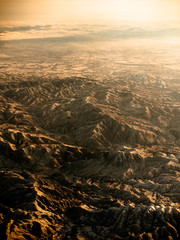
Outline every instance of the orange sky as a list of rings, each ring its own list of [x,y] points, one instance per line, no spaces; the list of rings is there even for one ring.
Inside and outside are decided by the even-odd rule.
[[[75,23],[93,23],[107,21],[122,22],[120,21],[139,22],[143,23],[154,22],[175,22],[180,21],[180,0],[0,0],[0,21],[15,21],[37,23],[35,22],[47,23],[51,23],[55,22],[62,23],[68,22]]]

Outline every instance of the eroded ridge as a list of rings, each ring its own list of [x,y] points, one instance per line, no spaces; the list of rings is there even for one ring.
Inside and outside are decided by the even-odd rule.
[[[61,79],[57,77],[50,79],[37,77],[15,76],[14,79],[2,76],[0,87],[0,185],[0,235],[2,239],[137,239],[180,239],[180,222],[179,203],[180,192],[179,127],[179,92],[166,80],[145,75],[135,75],[128,79],[100,80],[77,77]]]

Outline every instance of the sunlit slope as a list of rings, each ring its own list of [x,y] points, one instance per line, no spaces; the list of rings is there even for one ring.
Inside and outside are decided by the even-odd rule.
[[[171,84],[145,74],[141,76],[137,74],[121,80],[107,81],[101,82],[89,79],[80,78],[45,80],[40,79],[23,81],[18,80],[10,87],[9,82],[7,85],[3,82],[3,97],[9,101],[13,101],[15,105],[9,103],[9,107],[4,109],[7,119],[21,127],[22,123],[18,116],[23,115],[29,126],[34,121],[45,131],[53,134],[66,143],[81,146],[86,146],[93,149],[112,148],[117,148],[124,144],[135,146],[141,145],[145,147],[154,146],[161,148],[171,148],[171,150],[179,144],[179,132],[178,123],[179,115],[178,111],[179,103],[179,93],[171,89]],[[24,113],[24,108],[28,111],[29,117],[26,112]],[[22,106],[23,110],[20,110]]]
[[[110,81],[74,77],[63,79],[57,77],[51,79],[32,76],[13,75],[9,78],[5,73],[1,78],[0,119],[1,123],[0,144],[0,165],[2,169],[0,173],[0,183],[1,197],[0,201],[1,219],[1,231],[0,235],[2,238],[15,239],[19,237],[23,239],[116,239],[160,239],[164,238],[178,239],[180,234],[179,229],[179,172],[180,168],[179,157],[179,95],[176,81],[170,82],[153,77],[147,74],[134,74]]]

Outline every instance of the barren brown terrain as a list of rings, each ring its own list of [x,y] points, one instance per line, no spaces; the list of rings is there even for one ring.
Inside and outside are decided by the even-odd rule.
[[[55,54],[52,43],[48,54],[46,42],[42,44],[41,48],[37,51],[38,42],[24,42],[25,49],[21,49],[23,43],[3,42],[1,59],[0,80],[0,229],[0,239],[33,240],[39,239],[106,240],[130,239],[145,240],[168,240],[180,238],[180,118],[180,90],[179,85],[180,73],[177,67],[173,68],[165,63],[145,63],[145,59],[140,59],[138,63],[134,63],[142,53],[135,51],[130,58],[129,53],[120,51],[115,52],[101,49],[82,50],[83,46],[77,46],[75,50],[69,46],[60,54],[61,49]],[[133,61],[128,64],[128,57]],[[119,61],[123,59],[125,63]]]

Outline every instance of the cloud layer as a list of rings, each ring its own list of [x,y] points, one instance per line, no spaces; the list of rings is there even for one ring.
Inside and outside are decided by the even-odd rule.
[[[123,39],[146,39],[159,38],[163,39],[170,38],[180,38],[180,29],[175,27],[163,27],[151,28],[133,27],[125,26],[95,25],[78,25],[74,26],[68,25],[70,26],[62,25],[21,25],[19,26],[4,26],[0,27],[0,40],[10,40],[33,39],[40,39],[65,42],[71,42],[76,41],[74,42],[80,41],[78,42],[87,41],[105,41]]]

